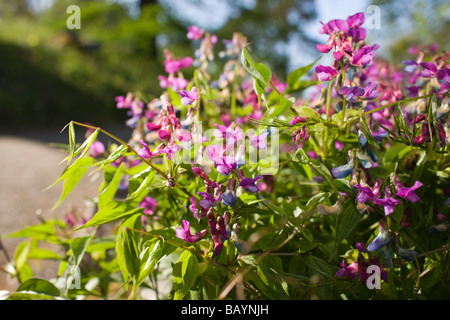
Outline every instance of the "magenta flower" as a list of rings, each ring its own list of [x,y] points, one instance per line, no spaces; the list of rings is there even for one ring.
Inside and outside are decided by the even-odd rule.
[[[338,90],[338,93],[344,95],[348,101],[353,102],[357,102],[356,97],[363,97],[365,93],[365,90],[356,86],[353,87],[345,86]]]
[[[325,45],[321,44],[317,44],[316,46],[319,52],[324,53],[328,53],[334,46],[334,37],[331,37],[330,35],[330,37]]]
[[[194,86],[189,91],[183,90],[178,91],[182,98],[181,99],[181,103],[185,106],[192,104],[194,101],[198,100],[199,96],[198,98],[197,88]]]
[[[360,12],[348,17],[346,21],[349,27],[347,34],[350,38],[351,36],[354,42],[358,42],[365,39],[366,35],[366,29],[361,27],[364,23],[365,19],[364,13]]]
[[[378,198],[374,199],[374,203],[378,205],[380,205],[384,207],[385,216],[387,216],[393,213],[395,206],[399,204],[400,202],[399,200],[395,199],[392,195],[391,187],[388,185],[386,185],[384,191],[384,198]]]
[[[240,180],[239,182],[239,186],[243,187],[244,189],[252,193],[255,193],[259,191],[259,189],[257,185],[256,186],[256,181],[260,180],[263,178],[262,175],[259,175],[254,178],[249,178],[245,177],[243,171],[241,170],[239,170],[239,176]]]
[[[324,25],[321,21],[322,26],[319,30],[319,33],[323,34],[327,34],[330,35],[337,32],[342,31],[345,33],[347,33],[349,29],[349,25],[348,25],[347,21],[340,19],[334,19],[325,24]]]
[[[213,124],[218,128],[214,131],[214,136],[221,140],[221,138],[225,139],[227,144],[230,143],[234,145],[235,144],[239,141],[241,141],[244,137],[243,130],[234,123],[232,123],[228,126],[222,125],[217,124]]]
[[[212,195],[207,192],[198,192],[196,193],[203,197],[203,199],[199,201],[200,207],[202,207],[204,209],[208,209],[214,206],[218,203],[218,200],[213,197]]]
[[[380,178],[378,178],[376,182],[373,187],[374,188],[371,188],[367,186],[361,186],[360,184],[356,184],[355,187],[361,191],[356,200],[361,203],[372,201],[380,196],[380,190],[382,182]]]
[[[181,146],[174,143],[170,143],[163,149],[159,151],[162,153],[163,153],[167,154],[169,159],[172,161],[177,152],[181,150],[182,148]]]
[[[129,108],[133,100],[133,95],[132,93],[128,93],[126,97],[120,96],[115,97],[115,101],[117,102],[116,106],[118,109],[122,109]]]
[[[137,151],[138,155],[142,158],[147,159],[153,158],[159,155],[161,151],[160,150],[162,147],[162,145],[158,146],[153,153],[145,141],[141,139],[139,142],[143,147],[144,148],[137,149]]]
[[[336,276],[341,277],[347,277],[353,279],[353,280],[356,279],[356,276],[359,270],[357,262],[353,262],[347,266],[345,264],[345,260],[342,260],[340,264],[341,268],[340,270],[336,272]]]
[[[183,90],[187,87],[188,81],[185,79],[181,77],[176,77],[172,75],[174,74],[170,74],[169,77],[165,77],[161,75],[157,76],[160,83],[160,87],[164,89],[169,87],[175,91],[182,90]]]
[[[293,142],[298,145],[301,141],[302,140],[306,141],[308,140],[310,136],[310,132],[307,126],[301,126],[303,127],[298,127],[294,130],[292,134],[292,138]]]
[[[141,202],[139,205],[139,207],[145,208],[144,209],[143,213],[149,215],[153,215],[157,205],[157,201],[153,198],[149,196],[146,196]]]
[[[398,196],[413,203],[419,201],[420,199],[419,197],[414,191],[424,185],[419,181],[415,181],[414,185],[413,186],[409,188],[404,186],[401,182],[398,176],[394,176],[393,179],[393,183],[396,189],[396,196]]]
[[[294,125],[298,123],[303,123],[307,121],[308,119],[307,117],[301,116],[296,116],[291,120],[289,122],[290,125]]]
[[[450,82],[450,69],[448,68],[444,68],[442,69],[437,71],[436,73],[436,77],[440,80],[445,84],[449,84]]]
[[[180,59],[173,59],[172,55],[166,50],[165,53],[166,58],[164,62],[163,63],[165,67],[165,71],[169,74],[174,74],[181,70],[183,68],[188,68],[192,65],[193,61],[192,57],[187,57]]]
[[[319,65],[315,67],[315,69],[317,73],[318,79],[321,81],[329,81],[334,78],[337,74],[337,72],[333,67]]]
[[[182,220],[182,227],[176,229],[176,236],[186,242],[193,243],[198,241],[204,237],[206,235],[207,231],[206,229],[203,230],[198,232],[194,235],[191,234],[190,229],[190,225],[188,221],[184,220]]]
[[[362,97],[368,100],[371,100],[376,99],[379,93],[375,88],[378,86],[378,82],[368,82],[363,88],[365,92],[363,96]]]
[[[360,66],[361,67],[366,65],[371,64],[375,56],[375,51],[378,47],[378,45],[368,46],[370,45],[366,45],[356,51],[351,60],[352,65]]]
[[[267,131],[262,134],[258,136],[254,136],[250,137],[250,145],[258,149],[266,149],[268,146],[266,139],[269,134],[269,132]]]
[[[214,162],[214,166],[219,173],[226,176],[230,174],[232,170],[237,169],[237,161],[234,157],[230,156],[225,156],[225,151],[222,146],[216,145],[210,145],[206,148],[208,155],[209,159]]]
[[[204,32],[205,31],[196,26],[188,26],[187,29],[188,30],[187,34],[187,38],[191,40],[197,40],[199,39],[203,36]]]
[[[423,68],[423,69],[420,74],[422,77],[426,78],[430,78],[434,76],[437,72],[438,71],[436,66],[434,63],[430,62],[421,62],[420,64]]]
[[[91,145],[89,149],[89,154],[94,158],[104,153],[105,151],[105,147],[103,143],[102,142],[95,140]]]

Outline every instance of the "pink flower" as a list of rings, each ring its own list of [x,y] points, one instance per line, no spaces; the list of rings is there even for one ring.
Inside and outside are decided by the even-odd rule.
[[[393,183],[396,189],[396,196],[398,196],[413,203],[419,201],[420,199],[419,197],[414,191],[424,185],[419,181],[415,181],[414,185],[413,186],[409,188],[404,186],[401,182],[398,176],[394,176],[393,179]]]
[[[94,158],[105,152],[105,147],[103,143],[99,141],[95,140],[97,141],[94,141],[89,149],[89,154]]]
[[[258,136],[254,136],[250,137],[250,145],[251,145],[258,149],[266,149],[268,146],[266,139],[269,134],[269,132],[267,131],[262,134]]]
[[[307,121],[308,119],[307,117],[301,116],[296,116],[291,120],[289,122],[290,125],[294,125],[298,123],[303,123]]]
[[[192,104],[194,101],[198,100],[199,96],[198,98],[197,88],[194,86],[189,91],[183,90],[179,90],[178,92],[181,96],[181,103],[185,106]]]
[[[146,196],[141,202],[139,205],[139,207],[145,208],[144,209],[143,213],[149,215],[153,215],[156,207],[157,205],[157,201],[153,198],[149,196]]]
[[[315,67],[315,69],[317,73],[318,79],[321,81],[328,81],[332,79],[337,75],[337,71],[333,68],[328,66],[325,66],[319,65]]]
[[[370,45],[366,45],[356,51],[351,60],[352,65],[361,66],[361,67],[366,65],[371,64],[376,55],[375,51],[378,47],[378,45],[368,46]]]
[[[182,220],[182,227],[176,229],[176,236],[186,242],[193,243],[198,241],[206,235],[207,231],[206,229],[203,230],[198,232],[194,235],[191,234],[190,229],[190,225],[188,221],[184,220]]]
[[[197,40],[199,39],[203,36],[204,32],[205,31],[196,26],[188,26],[187,29],[188,30],[187,34],[187,38],[191,40]]]
[[[176,144],[172,141],[168,142],[170,143],[163,149],[159,151],[162,153],[168,154],[167,155],[170,160],[174,160],[173,159],[177,152],[181,150],[182,148],[181,146]]]
[[[259,191],[259,189],[257,185],[256,186],[256,181],[260,180],[263,178],[262,175],[259,175],[254,178],[249,178],[245,177],[243,171],[241,170],[239,170],[239,177],[240,181],[239,182],[239,186],[243,187],[246,190],[252,193],[255,193]]]
[[[141,144],[143,148],[137,149],[137,152],[140,157],[146,159],[157,157],[161,152],[160,148],[161,150],[162,145],[158,146],[155,150],[155,152],[152,152],[149,147],[145,142],[145,141],[141,139],[139,142]]]

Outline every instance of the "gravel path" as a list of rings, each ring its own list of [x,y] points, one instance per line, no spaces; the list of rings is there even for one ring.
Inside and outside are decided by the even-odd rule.
[[[92,197],[96,195],[101,182],[99,178],[85,176],[61,205],[53,211],[51,209],[60,197],[62,189],[62,183],[44,191],[49,186],[58,178],[64,168],[64,163],[60,164],[67,154],[49,144],[50,142],[61,143],[67,143],[68,139],[67,131],[60,134],[58,128],[16,133],[0,133],[0,175],[1,179],[0,188],[0,234],[4,248],[4,252],[0,252],[0,267],[4,268],[7,262],[5,252],[13,258],[16,245],[24,239],[14,238],[5,238],[6,235],[19,230],[28,225],[32,225],[39,222],[37,215],[45,219],[58,218],[63,218],[66,212],[75,209],[83,210],[86,197]],[[55,276],[55,263],[48,262],[31,266],[37,275],[49,278]],[[16,281],[9,278],[5,273],[0,271],[0,290],[14,290],[18,285]],[[118,128],[119,133],[111,131],[123,139],[127,140],[129,132],[128,128]],[[82,137],[83,133],[77,133],[77,137]]]

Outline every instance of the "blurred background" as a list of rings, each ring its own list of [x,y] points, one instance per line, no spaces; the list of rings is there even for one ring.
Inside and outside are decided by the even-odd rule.
[[[68,132],[58,133],[69,121],[90,122],[126,140],[130,137],[131,129],[125,126],[126,111],[116,109],[114,97],[132,91],[139,91],[151,97],[160,95],[158,75],[163,74],[163,49],[167,47],[176,57],[193,56],[195,49],[192,42],[186,38],[186,27],[196,25],[218,36],[218,47],[223,46],[221,40],[231,39],[233,32],[240,31],[246,36],[259,60],[267,64],[282,80],[292,70],[310,63],[318,57],[316,43],[325,43],[328,37],[318,33],[320,21],[327,22],[332,19],[343,19],[358,12],[366,12],[366,17],[374,13],[367,10],[372,4],[379,7],[380,29],[368,29],[367,42],[380,44],[377,54],[394,63],[407,59],[409,46],[436,44],[442,49],[449,49],[450,37],[450,1],[444,0],[172,0],[0,0],[0,238],[0,290],[16,286],[3,272],[8,258],[12,256],[18,240],[4,237],[26,225],[37,223],[40,218],[50,218],[62,215],[83,205],[86,198],[95,195],[99,185],[94,176],[82,181],[58,210],[50,210],[58,199],[61,191],[60,185],[47,191],[42,191],[56,180],[64,166],[58,165],[66,154],[48,144],[52,142],[68,143]],[[71,4],[80,7],[81,29],[68,30],[66,23],[71,14],[66,11]],[[48,278],[52,276],[53,269],[41,265],[40,274]]]
[[[127,114],[115,108],[114,97],[136,90],[158,97],[160,92],[157,76],[162,73],[163,48],[167,47],[178,56],[193,55],[195,49],[186,37],[186,27],[195,24],[215,34],[221,39],[231,39],[233,32],[240,31],[246,35],[260,58],[266,62],[282,77],[290,70],[309,63],[319,56],[314,44],[325,41],[327,37],[317,33],[321,21],[326,22],[335,18],[344,18],[357,12],[366,12],[369,5],[377,5],[380,9],[380,29],[368,29],[368,42],[381,44],[378,54],[398,63],[407,55],[407,49],[410,44],[422,44],[437,43],[442,50],[449,42],[450,2],[443,0],[378,0],[372,1],[362,0],[184,0],[0,0],[0,126],[13,130],[21,126],[46,127],[51,123],[63,127],[69,120],[86,121],[98,124],[108,122],[123,123]],[[81,11],[81,29],[68,30],[66,23],[68,17],[67,6],[77,4]]]

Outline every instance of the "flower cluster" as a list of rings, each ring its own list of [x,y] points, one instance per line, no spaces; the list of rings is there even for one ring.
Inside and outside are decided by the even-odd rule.
[[[342,215],[342,208],[352,202],[362,218],[373,219],[372,224],[378,223],[378,231],[357,243],[356,248],[342,262],[336,276],[367,281],[369,265],[379,266],[382,280],[387,281],[387,272],[393,269],[393,254],[407,261],[414,261],[420,255],[416,250],[402,247],[403,239],[402,232],[392,231],[388,224],[400,217],[400,228],[409,227],[408,221],[426,196],[425,180],[419,175],[412,180],[405,171],[393,169],[388,174],[382,170],[387,167],[385,154],[392,143],[432,151],[433,156],[445,153],[448,142],[448,126],[449,53],[421,50],[412,51],[418,58],[403,61],[404,68],[387,63],[375,55],[379,45],[366,45],[365,15],[357,12],[344,20],[335,19],[323,24],[319,32],[329,36],[326,44],[317,44],[319,53],[332,53],[333,61],[327,66],[319,64],[314,67],[313,81],[300,83],[312,89],[310,94],[287,96],[298,90],[271,73],[269,80],[261,75],[262,65],[246,60],[250,67],[242,66],[247,39],[239,33],[221,43],[226,47],[218,56],[227,59],[217,81],[207,71],[214,59],[214,49],[219,43],[217,37],[196,26],[188,26],[186,37],[200,45],[193,57],[176,58],[166,49],[164,65],[167,76],[159,75],[161,89],[168,89],[146,105],[134,94],[116,98],[117,108],[126,109],[131,118],[127,123],[135,129],[131,142],[141,160],[162,165],[166,171],[167,187],[175,187],[178,175],[191,177],[183,192],[183,217],[172,223],[177,238],[216,257],[220,256],[223,246],[232,243],[240,254],[250,253],[253,245],[242,239],[239,209],[246,206],[243,201],[251,197],[257,202],[268,203],[263,194],[271,194],[275,187],[274,176],[261,174],[247,159],[247,146],[258,151],[269,150],[274,127],[281,128],[284,141],[280,149],[286,163],[301,159],[294,167],[322,192],[306,203],[318,202],[308,212],[312,218],[304,221],[302,227],[314,222],[315,216]],[[139,205],[148,221],[158,221],[157,209],[160,203],[154,198],[146,195]],[[442,213],[438,223],[429,226],[428,232],[435,234],[448,230],[448,222]],[[285,193],[291,193],[281,208],[290,208],[291,199],[299,198],[296,179]],[[182,150],[193,156],[180,167],[175,160]],[[195,121],[205,123],[211,128],[209,136],[199,131]],[[191,79],[185,78],[183,71],[192,66],[198,68]],[[404,167],[413,168],[417,161],[417,155],[411,155]],[[303,210],[303,200],[293,202],[299,213]],[[252,128],[251,134],[244,134],[243,128]],[[440,96],[440,105],[430,98]],[[268,207],[260,210],[267,213],[275,207]],[[127,161],[127,168],[134,166],[135,162]],[[261,78],[268,84],[262,89]]]

